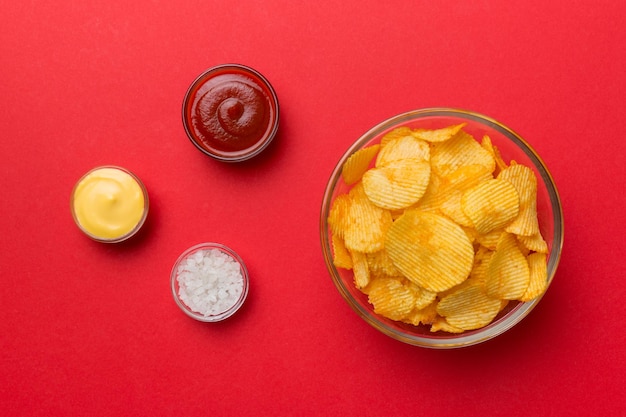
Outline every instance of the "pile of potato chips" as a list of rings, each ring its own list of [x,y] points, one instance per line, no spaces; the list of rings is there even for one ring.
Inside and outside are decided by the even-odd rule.
[[[413,129],[401,126],[383,136],[380,143],[360,149],[349,157],[342,168],[342,179],[351,187],[349,193],[338,195],[333,202],[328,217],[332,241],[334,266],[353,271],[355,286],[367,296],[376,313],[390,319],[416,325],[428,325],[431,331],[458,333],[487,326],[511,300],[529,301],[544,293],[547,283],[547,245],[540,232],[536,211],[537,179],[532,169],[512,161],[507,165],[487,135],[479,142],[465,131],[463,123],[439,129]]]

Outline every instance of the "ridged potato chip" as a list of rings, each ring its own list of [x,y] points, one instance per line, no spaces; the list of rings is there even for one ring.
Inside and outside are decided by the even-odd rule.
[[[466,215],[462,208],[461,201],[463,193],[457,192],[451,196],[444,201],[439,207],[440,212],[461,226],[468,228],[473,227],[473,223],[471,219]]]
[[[494,179],[488,168],[483,165],[476,164],[462,165],[457,169],[446,176],[442,177],[442,182],[440,194],[441,198],[445,199],[454,193],[466,191],[487,180]]]
[[[487,277],[487,272],[492,255],[493,257],[494,251],[490,250],[484,247],[479,247],[475,254],[474,262],[469,278],[464,282],[471,282],[480,285],[484,287]]]
[[[500,179],[492,179],[481,183],[475,187],[465,192],[462,197],[461,204],[463,211],[471,220],[474,226],[479,233],[484,234],[506,225],[518,216],[519,210],[519,197],[515,188],[510,182]]]
[[[394,277],[401,276],[401,274],[397,269],[389,257],[387,252],[384,248],[381,250],[373,253],[367,254],[367,260],[370,271],[372,275],[380,277]]]
[[[370,169],[363,176],[362,181],[364,190],[371,202],[382,208],[393,210],[405,208],[417,202],[425,193],[430,177],[430,164],[426,161],[404,160],[397,160],[384,166]]]
[[[505,233],[501,236],[495,251],[489,262],[485,284],[486,293],[491,297],[499,299],[512,300],[518,300],[523,296],[529,286],[530,278],[530,273],[528,261],[519,248],[516,238],[513,234]]]
[[[336,267],[346,269],[352,269],[352,259],[351,255],[346,248],[342,238],[337,235],[333,234],[331,237],[331,241],[333,252],[333,263]]]
[[[466,279],[471,271],[474,255],[473,247],[467,236],[461,227],[445,217],[432,213],[415,210],[407,210],[405,214],[396,220],[388,230],[384,245],[391,259],[404,276],[421,287],[431,291],[439,292],[450,288]]]
[[[422,308],[415,308],[405,316],[402,320],[403,322],[417,326],[421,324],[426,325],[432,325],[439,317],[436,310],[436,302],[433,302]]]
[[[476,241],[477,236],[478,238],[478,234],[476,231],[473,227],[464,226],[461,226],[461,227],[474,247],[475,245]]]
[[[376,158],[375,165],[377,167],[385,166],[395,161],[409,159],[419,161],[429,161],[430,157],[430,148],[428,143],[415,138],[409,135],[393,139],[381,148]]]
[[[462,289],[467,287],[477,285],[484,289],[485,285],[487,268],[490,257],[493,253],[493,251],[488,251],[483,254],[482,251],[485,248],[479,248],[474,259],[474,262],[468,278],[457,285],[447,290],[438,292],[437,297],[441,299]]]
[[[548,253],[548,246],[546,242],[543,238],[540,232],[539,232],[531,236],[518,236],[518,240],[526,250],[542,253]]]
[[[537,180],[533,171],[529,168],[523,165],[511,163],[511,165],[500,172],[497,178],[509,181],[516,189],[519,196],[519,203],[520,207],[518,216],[506,227],[506,231],[518,235],[527,236],[531,236],[539,232],[536,201],[537,195]]]
[[[432,324],[430,330],[432,332],[436,332],[441,331],[449,333],[462,333],[466,330],[452,325],[448,323],[446,319],[438,315],[436,319]]]
[[[547,256],[543,253],[533,253],[527,256],[530,273],[529,285],[526,291],[519,300],[521,301],[531,301],[543,293],[547,286]]]
[[[437,297],[437,293],[432,291],[427,290],[421,287],[410,281],[406,281],[406,286],[414,293],[415,297],[415,303],[414,308],[418,310],[423,309],[435,301]]]
[[[433,144],[431,148],[431,162],[433,171],[442,176],[448,175],[452,173],[462,166],[467,165],[483,165],[489,172],[493,172],[495,168],[495,161],[492,155],[486,150],[470,135],[461,129],[453,138],[443,142]]]
[[[342,168],[342,178],[347,185],[351,185],[359,181],[370,166],[381,145],[377,144],[368,147],[362,148],[358,150],[348,157]]]
[[[366,254],[352,250],[351,255],[352,267],[354,279],[355,286],[359,289],[365,288],[370,282],[370,273],[367,260]]]
[[[422,197],[417,203],[409,208],[416,208],[423,211],[433,211],[438,212],[441,201],[439,194],[441,192],[442,182],[441,177],[434,173],[431,168],[431,173],[429,183]]]
[[[484,181],[493,178],[491,173],[483,165],[465,165],[460,167],[449,175],[441,178],[440,188],[437,197],[434,202],[441,212],[459,224],[468,227],[473,226],[471,220],[463,211],[461,205],[461,200],[463,193]]]
[[[337,236],[343,239],[346,230],[349,224],[350,214],[350,206],[352,199],[348,194],[341,194],[334,199],[330,208],[328,219],[329,228],[333,236]]]
[[[446,141],[450,139],[456,135],[467,123],[458,124],[438,129],[416,129],[411,132],[417,138],[429,142],[441,142]]]
[[[375,313],[384,316],[393,320],[401,320],[409,314],[413,310],[415,303],[415,298],[413,292],[402,283],[399,279],[389,278],[380,278],[372,281],[368,291],[368,301],[373,305]]]
[[[507,164],[505,162],[502,158],[498,148],[492,143],[491,139],[488,135],[484,135],[481,144],[481,146],[491,154],[494,159],[495,163],[495,169],[494,173],[499,172],[504,169],[507,168]]]
[[[489,297],[480,285],[470,285],[459,290],[442,298],[437,305],[437,311],[439,315],[443,316],[450,325],[465,330],[471,330],[483,327],[491,322],[499,312],[501,307],[501,303],[500,299]]]
[[[393,140],[407,136],[412,136],[412,131],[409,127],[403,126],[394,129],[391,131],[383,135],[379,144],[383,147]]]
[[[497,244],[501,236],[505,231],[501,228],[498,228],[488,232],[484,234],[477,234],[476,241],[482,246],[491,250],[495,250]]]
[[[349,192],[350,201],[346,228],[344,231],[344,242],[347,249],[351,251],[370,253],[381,250],[384,246],[385,237],[388,230],[392,223],[391,213],[378,207],[371,202],[364,193],[362,183],[358,182]]]

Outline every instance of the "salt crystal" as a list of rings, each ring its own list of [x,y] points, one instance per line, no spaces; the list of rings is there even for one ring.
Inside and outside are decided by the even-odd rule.
[[[197,252],[193,254],[193,260],[194,260],[196,264],[201,264],[204,256],[203,251],[197,251]]]

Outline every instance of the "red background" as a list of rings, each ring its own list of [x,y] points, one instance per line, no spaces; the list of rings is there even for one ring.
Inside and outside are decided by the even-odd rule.
[[[0,318],[0,414],[32,416],[69,415],[360,415],[620,415],[626,411],[622,381],[626,372],[624,231],[626,53],[625,3],[621,1],[418,1],[180,1],[60,1],[52,2],[16,1],[0,5],[0,100],[2,179]],[[565,215],[565,249],[554,283],[538,307],[518,326],[494,340],[461,350],[439,351],[405,345],[375,331],[353,312],[336,291],[325,268],[319,242],[319,212],[325,183],[340,155],[362,133],[388,117],[414,109],[436,106],[458,107],[489,115],[521,134],[543,157],[559,187]],[[281,103],[281,128],[277,140],[259,158],[235,166],[217,162],[199,153],[184,135],[180,112],[183,95],[192,80],[208,67],[232,61],[252,66],[272,81]],[[236,316],[221,324],[203,324],[189,319],[173,303],[168,279],[173,262],[185,248],[204,241],[222,242],[236,250],[245,259],[252,279],[248,301]],[[75,181],[90,168],[112,163],[133,170],[148,187],[152,209],[140,235],[125,244],[105,245],[88,240],[72,223],[68,199]]]

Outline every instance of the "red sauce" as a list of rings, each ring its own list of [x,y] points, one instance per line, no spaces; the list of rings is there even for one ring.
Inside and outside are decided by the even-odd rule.
[[[192,85],[186,95],[183,110],[183,120],[188,136],[199,149],[211,156],[224,160],[244,160],[256,155],[267,146],[276,133],[278,124],[278,103],[275,93],[265,78],[252,69],[237,65],[224,65],[209,70],[200,76]]]

